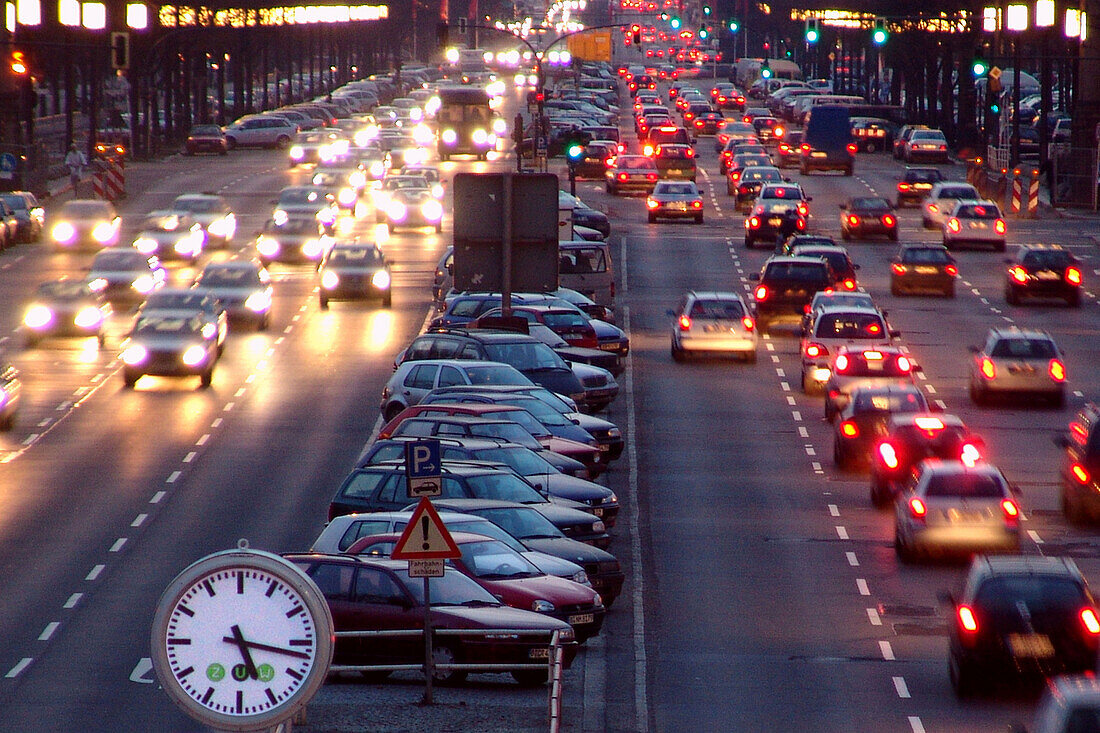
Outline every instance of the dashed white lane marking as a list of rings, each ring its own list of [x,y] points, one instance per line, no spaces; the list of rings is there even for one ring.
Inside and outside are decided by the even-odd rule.
[[[234,396],[235,398],[239,398],[243,396],[246,392],[247,391],[245,387],[241,387],[235,392]]]
[[[800,411],[792,411],[791,416],[792,414],[792,419],[796,421],[797,422],[802,420],[802,417]]]
[[[52,422],[52,418],[46,418],[42,420],[37,424],[37,427],[44,427],[48,425]]]
[[[870,596],[870,591],[866,580],[862,578],[857,578],[856,580],[857,590],[861,596]]]
[[[60,625],[59,622],[54,621],[48,623],[38,637],[38,641],[48,641],[53,635]]]
[[[911,697],[906,683],[903,677],[895,676],[892,679],[899,698],[904,699],[908,699]]]
[[[33,659],[28,657],[24,657],[6,673],[5,678],[15,678],[32,663]]]
[[[936,394],[937,392],[935,388],[931,383],[925,385],[925,390],[930,394]]]
[[[871,625],[876,626],[881,626],[882,622],[881,618],[876,608],[867,608],[866,611]]]
[[[120,551],[124,547],[127,542],[127,538],[123,537],[116,540],[109,550],[112,553],[116,553]]]
[[[799,437],[804,438],[809,438],[809,434],[807,429],[803,426],[799,426],[798,430],[799,434]]]
[[[948,409],[946,403],[941,399],[937,399],[933,401],[940,409],[944,410]]]
[[[166,483],[175,483],[179,479],[181,475],[181,471],[176,470],[171,473],[166,480]]]
[[[144,523],[148,517],[148,514],[144,513],[139,513],[131,523],[130,526],[134,528],[140,527]]]
[[[105,568],[105,565],[101,564],[96,564],[88,574],[85,579],[87,581],[94,581],[98,578]]]
[[[844,526],[836,526],[835,529],[840,540],[848,540],[849,538],[847,530]]]
[[[884,660],[889,661],[895,660],[894,653],[890,642],[885,640],[879,641],[879,645],[882,656]]]
[[[823,468],[820,462],[815,461],[811,463],[811,467],[815,474],[824,474]]]
[[[1040,536],[1037,531],[1033,530],[1028,530],[1027,532],[1032,541],[1037,545],[1044,544],[1044,541]]]
[[[29,435],[22,441],[23,445],[30,445],[38,439],[39,435],[38,433],[33,433]]]
[[[280,336],[275,339],[274,344],[276,346],[280,345],[284,342],[285,338],[284,336]]]
[[[815,448],[811,445],[805,445],[804,447],[805,451],[808,456],[816,456],[816,452]]]
[[[197,453],[193,451],[188,452],[182,460],[182,462],[187,463],[191,463],[197,457]]]
[[[71,407],[72,403],[67,401],[59,404],[55,409],[55,411],[63,411],[67,410]]]
[[[235,402],[230,402],[226,403],[223,408],[223,412],[228,412],[233,410],[235,406]]]
[[[785,372],[785,370],[781,368],[777,368],[776,370],[777,376],[781,378],[785,378],[786,377]]]
[[[859,567],[859,562],[855,552],[849,552],[851,551],[845,553],[848,562],[850,566],[855,567]]]
[[[787,397],[788,405],[793,406],[797,404],[795,398],[792,396],[788,395]]]
[[[215,429],[219,427],[222,424],[223,420],[221,417],[214,419],[211,424],[211,428]]]
[[[81,593],[73,593],[66,601],[63,605],[63,609],[70,609],[75,607],[79,602],[84,595]]]
[[[198,438],[195,444],[197,446],[201,446],[206,444],[210,438],[210,434],[204,434]]]
[[[148,503],[154,504],[158,504],[166,495],[166,491],[156,491]]]
[[[840,516],[839,508],[837,504],[830,504],[829,503],[827,507],[829,511],[831,516],[836,517]]]
[[[925,729],[919,717],[917,716],[909,716],[908,721],[911,727],[912,733],[925,733]]]
[[[785,381],[784,381],[780,383],[781,389],[785,392],[790,392],[791,390],[789,383]]]

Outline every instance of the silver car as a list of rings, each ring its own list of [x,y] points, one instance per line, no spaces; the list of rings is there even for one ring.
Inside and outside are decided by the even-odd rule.
[[[702,191],[698,189],[695,183],[690,181],[659,181],[646,201],[649,223],[655,223],[660,217],[669,218],[691,218],[698,224],[702,224],[704,220]]]
[[[923,228],[933,229],[940,228],[947,217],[959,200],[974,200],[982,198],[974,186],[965,182],[951,181],[942,181],[934,184],[928,195],[921,203]]]
[[[959,200],[942,223],[942,242],[945,247],[960,243],[983,244],[991,244],[996,251],[1004,252],[1006,247],[1007,226],[1001,211],[996,203],[986,200]]]
[[[1000,394],[1033,395],[1047,398],[1057,406],[1064,405],[1066,385],[1066,369],[1060,350],[1050,335],[1045,330],[1011,328],[991,328],[982,347],[971,347],[975,355],[970,367],[969,387],[970,397],[975,404],[985,404],[992,396]]]
[[[286,149],[299,129],[297,124],[285,118],[274,115],[250,115],[241,118],[224,128],[228,149],[246,146]]]
[[[928,459],[919,464],[909,482],[899,495],[895,504],[895,551],[903,562],[914,561],[918,556],[937,552],[1019,552],[1020,511],[1012,489],[999,469],[989,464],[933,459]]]
[[[236,233],[237,224],[235,215],[225,198],[216,194],[200,193],[178,195],[172,205],[172,209],[186,211],[198,222],[202,225],[206,232],[208,246],[227,246]]]
[[[808,394],[821,392],[832,372],[833,361],[840,347],[864,348],[890,345],[897,332],[891,331],[881,312],[875,309],[847,306],[821,308],[801,342],[801,381],[804,392]]]
[[[740,356],[748,363],[755,363],[759,337],[752,314],[739,294],[730,292],[702,291],[691,291],[683,297],[677,310],[668,312],[675,318],[671,333],[671,354],[674,360],[681,361],[690,353],[729,353]]]

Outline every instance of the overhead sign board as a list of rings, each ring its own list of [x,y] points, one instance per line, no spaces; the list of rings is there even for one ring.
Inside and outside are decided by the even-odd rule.
[[[405,560],[432,560],[453,559],[461,557],[461,553],[443,522],[427,497],[422,497],[391,555],[392,559]]]
[[[405,461],[407,485],[407,494],[408,498],[428,497],[441,495],[441,464],[440,441],[436,439],[422,439],[406,443],[405,448]]]

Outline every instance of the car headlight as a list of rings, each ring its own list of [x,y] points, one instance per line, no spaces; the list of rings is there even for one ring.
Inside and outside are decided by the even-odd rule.
[[[301,252],[303,256],[312,259],[317,258],[321,253],[321,245],[319,240],[315,239],[305,241],[301,246]]]
[[[333,141],[329,147],[331,153],[335,156],[342,156],[347,154],[350,148],[350,141],[343,139]]]
[[[273,210],[272,219],[276,226],[283,226],[289,219],[289,215],[285,210],[279,209]]]
[[[413,137],[414,141],[419,145],[430,145],[434,140],[434,134],[428,126],[423,124],[419,124],[414,128]]]
[[[604,522],[599,520],[592,523],[591,530],[592,532],[599,533],[606,531],[606,528]]]
[[[348,181],[349,185],[355,188],[363,188],[366,184],[366,175],[361,171],[357,170],[350,174],[349,173]]]
[[[353,188],[342,188],[339,192],[337,197],[340,204],[347,206],[353,204],[358,197],[357,191]]]
[[[386,208],[387,214],[390,220],[397,222],[401,222],[405,220],[407,216],[407,207],[401,201],[390,201]]]
[[[290,148],[289,153],[290,158],[294,160],[299,161],[305,157],[305,153],[304,149],[300,146],[295,145]]]
[[[70,243],[76,239],[76,231],[72,224],[65,222],[60,222],[52,228],[52,236],[55,241],[62,243]]]
[[[235,219],[226,218],[217,219],[211,222],[207,228],[209,233],[218,237],[231,238],[235,230]]]
[[[572,581],[583,585],[590,585],[590,581],[587,574],[583,569],[572,575],[571,578]]]
[[[181,359],[184,364],[188,366],[196,366],[201,364],[207,359],[207,352],[202,346],[196,345],[191,345],[183,353]]]
[[[89,288],[96,292],[100,292],[106,289],[108,285],[107,279],[102,278],[94,278],[88,282]]]
[[[504,134],[507,129],[507,124],[504,119],[500,118],[496,118],[492,124],[492,129],[495,134],[500,135]]]
[[[385,167],[383,161],[373,161],[370,165],[369,171],[371,176],[376,177],[380,177],[384,175],[385,171]]]
[[[36,304],[29,307],[25,313],[23,321],[25,326],[34,329],[44,328],[53,322],[53,312],[47,307],[40,304]]]
[[[322,287],[327,290],[331,290],[336,288],[339,282],[339,278],[336,272],[331,270],[328,270],[323,273],[321,280]]]
[[[425,113],[429,115],[435,115],[441,106],[441,99],[437,96],[433,96],[425,103]]]
[[[259,254],[265,257],[276,257],[280,249],[279,242],[272,238],[262,236],[257,240],[256,247]]]
[[[335,223],[336,215],[331,209],[324,209],[317,214],[317,218],[320,223],[327,226]]]
[[[152,238],[144,237],[140,237],[133,242],[133,247],[143,254],[150,255],[156,252],[158,248],[158,242]]]
[[[152,276],[143,274],[135,279],[132,283],[133,288],[140,293],[147,294],[152,291],[155,286],[155,281]]]
[[[437,200],[428,200],[421,205],[421,212],[425,219],[435,222],[440,221],[443,213],[442,206]]]
[[[827,368],[816,368],[812,370],[811,376],[814,380],[820,382],[827,382],[830,376],[830,370]]]
[[[372,138],[369,135],[366,129],[356,131],[353,137],[354,144],[358,147],[366,147]]]
[[[257,313],[261,313],[267,310],[271,304],[271,299],[270,294],[265,291],[259,291],[251,294],[246,298],[244,305],[247,309]]]
[[[106,243],[113,239],[116,233],[116,230],[113,224],[105,222],[100,222],[93,227],[92,234],[93,238],[100,243]]]
[[[391,277],[389,272],[385,270],[379,270],[374,273],[371,278],[371,282],[372,286],[380,290],[385,290],[389,288],[391,283]]]
[[[174,245],[174,249],[178,254],[186,256],[196,254],[201,248],[199,244],[192,235],[179,241]]]
[[[457,141],[457,134],[455,130],[449,128],[442,131],[441,138],[444,143],[448,145],[454,145]]]
[[[148,357],[148,352],[144,346],[134,344],[127,347],[122,353],[121,358],[127,364],[132,366],[142,364]]]
[[[204,339],[212,339],[216,336],[218,331],[217,326],[211,323],[207,323],[202,326],[201,333]]]
[[[553,603],[546,600],[539,599],[532,602],[530,610],[541,613],[549,613],[554,611],[555,607]]]
[[[471,136],[472,141],[477,145],[482,145],[488,143],[488,134],[486,130],[479,128],[474,130]]]
[[[444,194],[444,189],[441,183],[435,183],[431,188],[431,193],[434,198],[438,200],[443,198]]]
[[[101,325],[103,320],[103,315],[99,308],[91,306],[87,306],[78,311],[74,318],[74,322],[78,327],[87,329],[97,327]]]
[[[416,122],[420,122],[423,118],[423,111],[418,108],[412,108],[410,111],[410,117],[412,121]]]

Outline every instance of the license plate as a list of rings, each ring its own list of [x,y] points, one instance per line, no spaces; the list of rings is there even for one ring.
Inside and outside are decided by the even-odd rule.
[[[1057,280],[1061,278],[1058,273],[1047,271],[1041,271],[1036,274],[1037,279],[1042,280]]]
[[[930,266],[917,266],[914,271],[919,274],[935,274],[938,272],[937,268]]]
[[[989,226],[984,222],[978,221],[970,222],[970,228],[975,229],[985,229]]]
[[[1007,640],[1010,651],[1015,657],[1040,658],[1050,657],[1054,655],[1054,648],[1048,636],[1043,634],[1010,634]]]
[[[812,152],[810,157],[818,158],[822,158],[827,157],[827,154],[824,152]]]
[[[683,171],[682,169],[669,169],[668,172],[671,175],[680,175],[684,172]]]
[[[578,614],[567,617],[567,622],[571,625],[594,623],[595,618],[593,613],[586,613],[584,614]]]
[[[600,444],[598,449],[602,452],[608,452],[610,449],[610,445],[606,444]],[[600,510],[600,511],[602,515],[602,510]]]
[[[779,226],[781,223],[781,219],[777,217],[775,218],[771,218],[767,221],[769,226]]]
[[[617,351],[619,347],[614,343],[606,343],[598,345],[600,350],[611,351]]]
[[[537,647],[529,650],[529,658],[536,659],[549,659],[549,648],[545,647]]]
[[[604,511],[602,508],[596,507],[592,509],[592,514],[597,517],[603,517]]]

